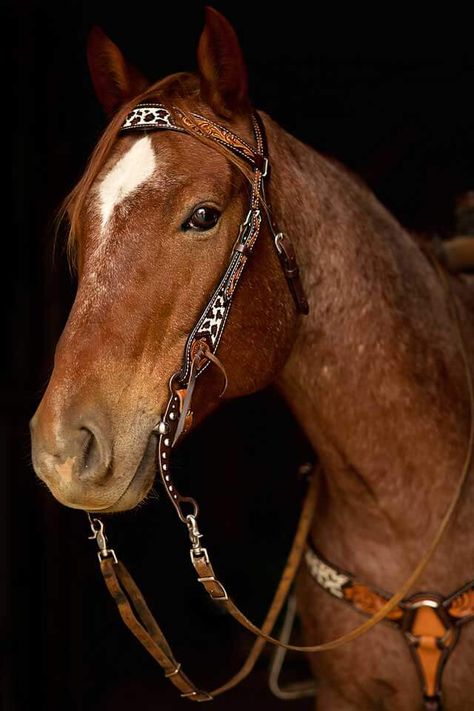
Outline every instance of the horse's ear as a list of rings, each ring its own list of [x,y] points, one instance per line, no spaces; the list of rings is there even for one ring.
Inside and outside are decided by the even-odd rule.
[[[99,27],[94,26],[89,34],[87,48],[87,57],[93,85],[98,98],[108,116],[112,115],[126,102],[130,100],[143,91],[149,84],[136,68],[127,63],[120,50]]]
[[[229,118],[236,114],[245,113],[249,108],[247,72],[241,49],[234,29],[224,16],[210,6],[205,8],[205,25],[199,41],[197,53],[198,66],[201,82],[201,93],[204,99],[218,115]]]

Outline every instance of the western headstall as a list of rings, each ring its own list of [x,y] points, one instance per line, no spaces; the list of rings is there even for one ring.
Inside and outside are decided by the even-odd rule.
[[[182,497],[172,480],[169,463],[171,450],[183,432],[190,428],[192,416],[190,406],[196,379],[204,372],[211,362],[218,362],[215,356],[231,309],[236,288],[253,251],[261,230],[262,218],[266,216],[276,250],[297,309],[300,313],[308,314],[308,306],[299,275],[294,248],[288,236],[275,229],[265,197],[265,181],[269,176],[269,164],[263,125],[258,114],[251,114],[255,141],[255,147],[229,129],[195,113],[185,112],[175,106],[168,108],[158,103],[143,103],[134,108],[126,118],[121,132],[160,130],[171,130],[188,134],[210,145],[231,153],[234,163],[250,182],[251,189],[249,209],[245,219],[241,225],[226,269],[186,342],[182,367],[170,378],[170,397],[163,416],[156,429],[159,435],[158,450],[158,464],[163,484],[182,521],[186,522],[189,513],[195,518],[198,511],[196,502],[188,497]],[[185,513],[182,505],[190,505],[191,511]]]
[[[370,618],[348,633],[326,643],[303,647],[289,644],[287,638],[275,639],[271,634],[293,582],[303,556],[316,505],[317,476],[312,474],[292,546],[282,575],[265,620],[259,629],[236,606],[215,574],[206,548],[201,545],[201,535],[197,522],[199,508],[195,499],[180,494],[171,476],[171,450],[192,422],[191,401],[196,380],[212,362],[220,366],[216,353],[230,312],[236,288],[254,248],[265,216],[275,247],[298,312],[308,314],[308,305],[301,282],[294,249],[290,238],[275,228],[265,194],[265,182],[269,179],[270,169],[263,125],[258,114],[252,114],[255,147],[225,127],[203,116],[159,103],[141,103],[127,115],[121,132],[171,130],[188,134],[227,155],[251,183],[249,213],[241,225],[226,269],[186,342],[181,368],[169,380],[170,395],[165,411],[154,430],[158,437],[157,463],[163,485],[189,535],[191,560],[199,581],[212,599],[222,605],[242,626],[255,635],[256,639],[242,668],[224,684],[210,692],[199,690],[183,671],[132,577],[108,545],[102,520],[88,513],[93,537],[98,545],[100,566],[106,584],[126,625],[164,670],[166,676],[181,692],[182,696],[193,701],[208,701],[236,686],[251,672],[265,644],[270,643],[281,649],[308,653],[332,650],[359,637],[398,610],[407,593],[426,567],[452,518],[471,467],[474,444],[474,391],[472,377],[455,297],[441,268],[434,263],[451,303],[453,320],[465,367],[471,416],[468,448],[462,472],[451,501],[430,544],[412,573],[395,594],[381,598],[376,607],[369,610]],[[298,696],[315,694],[313,685],[306,684],[293,693]]]

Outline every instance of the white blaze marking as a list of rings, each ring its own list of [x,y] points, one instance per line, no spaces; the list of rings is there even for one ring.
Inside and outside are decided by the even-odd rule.
[[[136,141],[114,166],[101,182],[98,190],[103,231],[116,206],[120,204],[126,197],[130,195],[152,175],[156,167],[156,160],[150,137],[146,136]]]

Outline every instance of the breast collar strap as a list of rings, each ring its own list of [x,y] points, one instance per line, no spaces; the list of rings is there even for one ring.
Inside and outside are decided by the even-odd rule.
[[[419,592],[401,600],[398,605],[391,610],[384,621],[397,627],[404,635],[417,668],[423,692],[424,708],[428,711],[436,711],[442,709],[442,674],[449,657],[458,642],[462,626],[468,622],[474,621],[474,580],[472,580],[447,597],[431,592]],[[328,593],[345,602],[361,613],[369,617],[379,610],[391,598],[391,594],[358,580],[355,576],[329,562],[316,550],[312,544],[308,543],[305,558],[307,569],[316,582]]]

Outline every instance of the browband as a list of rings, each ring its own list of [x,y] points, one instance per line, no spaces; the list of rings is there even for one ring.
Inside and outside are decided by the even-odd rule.
[[[263,146],[259,146],[257,137],[257,150],[246,141],[234,133],[228,128],[218,124],[211,120],[193,112],[186,113],[177,107],[173,106],[172,111],[159,103],[142,103],[133,109],[127,116],[120,131],[141,130],[171,130],[188,133],[213,140],[232,152],[237,156],[245,160],[253,169],[258,168],[265,176],[268,165],[268,160],[263,154]],[[259,125],[260,134],[263,130]]]

